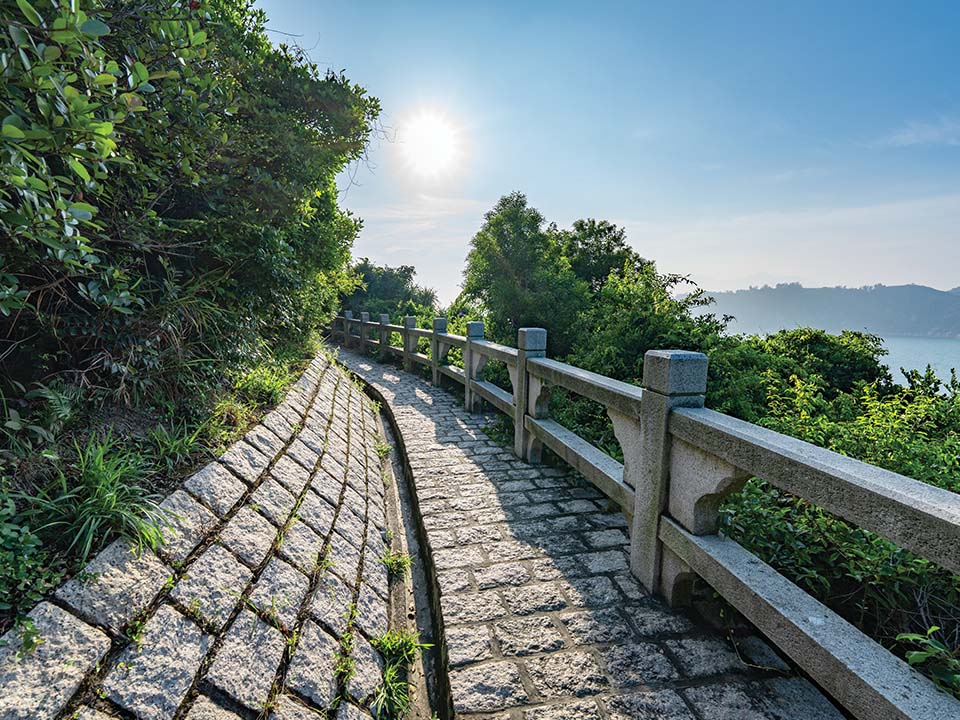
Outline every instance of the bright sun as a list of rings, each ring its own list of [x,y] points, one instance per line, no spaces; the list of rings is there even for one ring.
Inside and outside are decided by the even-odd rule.
[[[410,116],[398,129],[397,139],[405,161],[411,170],[417,175],[424,177],[436,177],[449,174],[458,163],[461,153],[461,141],[459,131],[449,119],[439,112],[432,110],[424,110]]]

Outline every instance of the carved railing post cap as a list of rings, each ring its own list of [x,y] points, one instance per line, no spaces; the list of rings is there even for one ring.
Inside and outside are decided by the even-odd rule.
[[[475,339],[484,337],[484,323],[481,321],[468,321],[466,324],[466,337]]]
[[[547,346],[547,331],[542,328],[520,328],[518,332],[518,348],[527,351],[545,351]]]
[[[447,328],[447,318],[441,317],[435,317],[433,320],[433,328],[434,332],[446,333]]]
[[[380,324],[384,325],[386,324],[390,324],[390,315],[387,313],[381,313],[379,316],[379,320]]]
[[[344,313],[344,317],[347,319],[352,319],[354,315],[353,311],[349,310],[345,310]]]
[[[643,388],[664,395],[700,395],[706,393],[707,374],[709,359],[704,353],[681,350],[650,350],[645,353],[643,368]]]
[[[361,321],[364,322],[369,322],[370,318],[370,313],[368,312],[361,312]]]
[[[408,315],[403,317],[403,326],[406,328],[416,328],[416,317],[414,316]]]

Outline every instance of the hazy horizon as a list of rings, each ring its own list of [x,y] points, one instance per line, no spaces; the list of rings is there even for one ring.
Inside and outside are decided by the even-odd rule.
[[[500,196],[518,189],[550,220],[567,227],[577,218],[601,218],[626,226],[631,244],[665,271],[687,274],[713,292],[788,281],[819,286],[920,284],[947,290],[960,284],[960,162],[960,56],[954,44],[960,6],[949,3],[898,6],[861,2],[718,6],[704,2],[663,5],[533,3],[520,6],[496,1],[476,7],[429,2],[400,5],[260,0],[276,42],[297,42],[324,68],[341,69],[382,101],[384,133],[370,148],[369,161],[341,177],[342,203],[365,220],[353,253],[384,265],[415,264],[420,283],[434,287],[445,304],[457,294],[469,241]]]

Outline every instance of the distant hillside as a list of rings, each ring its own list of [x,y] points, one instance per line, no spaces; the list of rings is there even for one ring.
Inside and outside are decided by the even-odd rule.
[[[781,284],[776,286],[726,292],[711,292],[717,303],[708,310],[719,315],[733,315],[736,319],[730,326],[730,332],[763,333],[800,326],[812,326],[835,332],[845,329],[868,331],[879,335],[960,338],[960,287],[947,292],[920,285],[888,286],[881,285],[862,288],[805,288],[798,284]]]

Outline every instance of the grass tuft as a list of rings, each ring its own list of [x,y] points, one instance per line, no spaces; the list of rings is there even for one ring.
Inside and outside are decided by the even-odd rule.
[[[392,630],[373,640],[372,645],[384,656],[384,665],[383,682],[376,690],[371,706],[375,716],[387,720],[398,720],[406,715],[410,707],[409,686],[409,669],[419,653],[432,645],[419,643],[419,635],[414,631],[404,630]]]
[[[391,577],[403,577],[413,564],[413,558],[406,553],[396,552],[388,549],[379,560],[386,566],[388,573]]]

